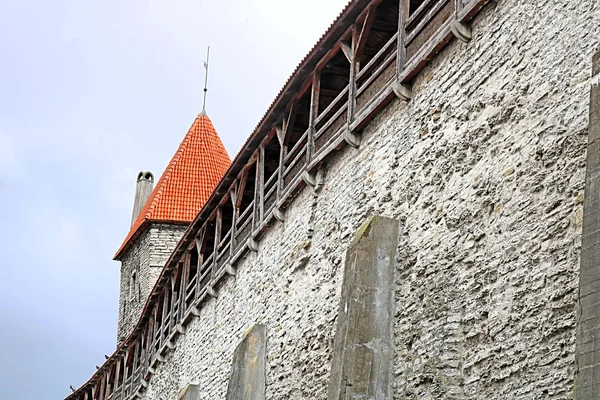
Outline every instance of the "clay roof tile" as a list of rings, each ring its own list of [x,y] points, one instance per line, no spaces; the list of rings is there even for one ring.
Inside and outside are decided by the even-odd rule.
[[[149,222],[164,222],[188,224],[195,218],[231,164],[230,158],[209,117],[201,113],[195,120],[155,187],[147,202],[134,222],[126,238],[114,257],[115,261],[121,258],[124,252],[143,230]]]

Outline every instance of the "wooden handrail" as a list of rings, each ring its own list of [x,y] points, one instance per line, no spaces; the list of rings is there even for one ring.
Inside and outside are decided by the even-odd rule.
[[[382,48],[381,50],[376,53],[373,57],[365,66],[361,68],[360,72],[357,75],[357,80],[363,77],[363,75],[367,73],[371,68],[389,49],[393,45],[397,45],[398,33],[395,33]]]

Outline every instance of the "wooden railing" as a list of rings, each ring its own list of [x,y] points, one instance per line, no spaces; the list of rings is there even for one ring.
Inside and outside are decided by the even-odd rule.
[[[127,400],[135,398],[147,386],[156,366],[175,345],[178,335],[183,334],[189,321],[200,314],[202,302],[218,294],[218,284],[223,277],[235,273],[235,265],[244,253],[258,250],[257,241],[275,219],[283,220],[283,210],[297,192],[306,184],[315,184],[314,173],[332,153],[348,144],[358,146],[355,135],[383,107],[397,95],[405,100],[410,98],[410,81],[453,35],[467,41],[471,33],[467,25],[487,0],[424,0],[416,10],[410,10],[408,0],[400,0],[396,8],[377,15],[388,15],[394,11],[400,15],[397,31],[389,35],[365,65],[358,65],[358,52],[365,47],[364,35],[368,25],[374,21],[366,14],[395,3],[384,0],[355,0],[329,31],[338,33],[337,40],[327,33],[316,51],[322,59],[304,61],[314,70],[298,70],[291,80],[299,83],[288,87],[311,89],[309,126],[289,147],[285,137],[303,129],[293,126],[295,102],[307,94],[299,93],[288,96],[288,104],[283,104],[281,95],[271,110],[281,114],[263,120],[253,135],[252,148],[242,152],[215,192],[231,198],[211,197],[170,258],[145,306],[140,322],[115,353],[83,387],[67,398],[81,400]],[[320,70],[336,52],[343,51],[352,66],[349,70],[350,83],[334,90],[329,89],[328,106],[318,112]],[[199,232],[215,231],[214,251],[207,256],[199,247]],[[281,154],[275,160],[265,159],[265,147],[271,140],[279,140]],[[256,162],[256,185],[239,184]],[[227,232],[220,232],[224,209],[222,199],[229,203]],[[242,211],[237,208],[235,199],[245,195],[253,199]],[[190,266],[193,251],[197,265]],[[265,179],[265,165],[269,165],[269,176]],[[390,21],[379,21],[380,25],[390,26]]]

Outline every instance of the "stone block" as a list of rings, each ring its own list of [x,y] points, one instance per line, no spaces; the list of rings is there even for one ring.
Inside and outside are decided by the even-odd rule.
[[[394,297],[394,275],[396,252],[398,240],[398,220],[376,216],[367,221],[359,230],[347,252],[337,325],[328,395],[328,400],[357,399],[373,399],[384,400],[393,398],[392,381],[394,344],[393,325],[395,304]]]
[[[232,372],[229,381],[226,400],[265,400],[266,361],[266,344],[267,340],[266,331],[266,326],[262,325],[255,325],[246,335],[235,351],[232,367]]]
[[[596,339],[600,337],[600,287],[598,283],[600,279],[600,221],[597,217],[600,205],[600,149],[597,145],[600,141],[600,86],[597,81],[600,73],[600,51],[593,58],[593,75],[590,99],[590,115],[586,170],[586,177],[583,226],[579,284],[579,310],[577,344],[578,369],[576,381],[575,400],[592,400],[598,398],[596,388],[600,387],[600,348],[595,345]]]

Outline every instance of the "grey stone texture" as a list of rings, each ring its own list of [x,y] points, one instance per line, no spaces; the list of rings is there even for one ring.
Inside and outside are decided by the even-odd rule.
[[[455,40],[415,78],[413,99],[408,103],[393,101],[364,129],[359,149],[346,148],[326,164],[322,190],[303,189],[286,211],[286,222],[274,224],[262,237],[259,252],[249,252],[237,267],[237,274],[218,288],[219,296],[203,303],[199,317],[192,320],[152,377],[142,399],[174,399],[190,382],[199,385],[201,399],[225,399],[234,351],[246,331],[258,323],[269,327],[266,385],[267,399],[323,399],[327,396],[345,253],[357,228],[372,214],[397,218],[403,225],[397,256],[395,311],[394,400],[440,400],[573,399],[575,391],[577,305],[589,112],[590,60],[600,41],[596,33],[600,24],[600,3],[596,0],[492,0],[473,21],[473,40],[467,44]]]
[[[361,227],[346,253],[344,273],[335,336],[328,395],[329,400],[359,399],[364,400],[391,400],[393,392],[393,357],[395,344],[393,334],[395,298],[395,287],[394,274],[398,241],[398,220],[376,216],[370,219]]]
[[[231,375],[229,379],[226,400],[265,400],[266,355],[267,339],[267,327],[263,325],[256,325],[248,332],[236,349],[233,358]]]
[[[590,102],[590,119],[587,151],[585,197],[584,206],[582,244],[580,269],[578,331],[577,342],[578,357],[577,361],[576,400],[591,400],[600,398],[600,216],[600,84],[597,80],[600,76],[600,51],[594,56]]]
[[[144,305],[161,271],[176,245],[181,238],[187,226],[162,223],[150,223],[121,258],[120,279],[119,317],[117,327],[117,342],[121,343],[129,334],[137,322]],[[135,273],[135,279],[131,278]]]

